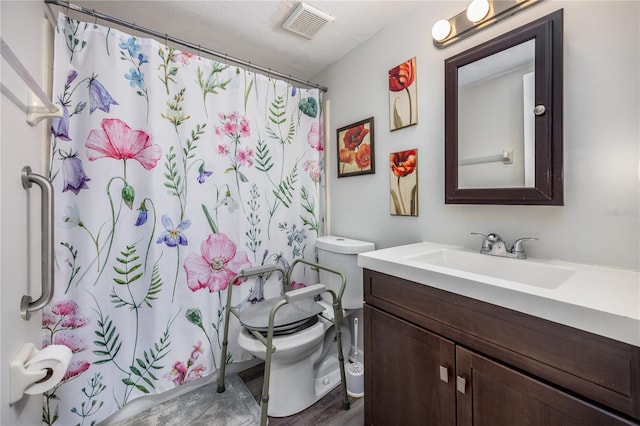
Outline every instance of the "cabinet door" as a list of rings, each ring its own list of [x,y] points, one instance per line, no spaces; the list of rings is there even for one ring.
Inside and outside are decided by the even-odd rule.
[[[511,425],[526,426],[578,426],[591,425],[595,426],[637,424],[632,423],[526,375],[518,372],[461,347],[457,345],[456,350],[457,363],[456,371],[458,414],[459,426],[492,426]]]
[[[425,425],[452,426],[456,425],[454,373],[455,345],[449,341],[372,307],[365,305],[364,311],[365,345],[365,425]]]

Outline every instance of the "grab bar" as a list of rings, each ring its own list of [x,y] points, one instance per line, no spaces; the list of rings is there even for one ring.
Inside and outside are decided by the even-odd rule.
[[[459,166],[463,166],[496,162],[501,162],[504,164],[513,164],[513,149],[504,149],[501,154],[497,155],[481,157],[466,159],[459,160]]]
[[[41,188],[41,231],[42,235],[41,250],[41,295],[37,300],[33,301],[32,297],[28,295],[23,295],[20,306],[20,312],[22,319],[27,320],[30,318],[30,313],[42,309],[51,301],[54,291],[53,272],[53,259],[54,239],[53,216],[54,211],[53,194],[53,187],[49,179],[32,172],[30,166],[23,166],[21,174],[22,185],[26,189],[30,189],[33,182]]]

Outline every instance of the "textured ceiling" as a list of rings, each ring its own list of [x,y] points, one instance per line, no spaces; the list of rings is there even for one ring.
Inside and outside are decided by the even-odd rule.
[[[71,3],[145,27],[229,55],[306,81],[312,79],[315,75],[399,17],[420,5],[420,1],[391,0],[387,1],[318,1],[310,0],[306,3],[334,17],[335,21],[331,22],[311,40],[284,30],[280,26],[299,2],[287,0],[219,1],[177,1],[71,0]],[[78,19],[91,22],[91,17],[69,11],[70,15]]]

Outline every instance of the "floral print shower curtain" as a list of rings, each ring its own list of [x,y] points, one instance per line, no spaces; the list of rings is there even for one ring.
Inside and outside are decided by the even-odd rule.
[[[43,423],[64,425],[97,423],[140,396],[164,392],[182,384],[211,374],[219,370],[225,305],[229,281],[241,269],[271,262],[287,268],[295,258],[315,259],[315,241],[321,230],[323,147],[319,91],[307,90],[215,60],[205,59],[158,42],[94,24],[76,21],[60,14],[55,37],[54,100],[64,108],[64,117],[53,120],[50,174],[55,190],[56,262],[54,299],[43,315],[43,346],[62,343],[73,350],[73,360],[62,382],[44,395]],[[237,283],[232,303],[239,308],[282,293],[282,286],[273,276]],[[235,345],[240,325],[232,322],[228,363],[250,358]],[[308,268],[295,277],[296,285],[313,284],[318,275]]]

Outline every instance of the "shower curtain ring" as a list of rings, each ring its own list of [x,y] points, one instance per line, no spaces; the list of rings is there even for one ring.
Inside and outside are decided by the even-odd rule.
[[[70,5],[70,0],[67,0],[66,10],[66,14],[68,17]]]
[[[99,18],[97,18],[95,9],[92,9],[92,14],[94,18],[94,23],[93,28],[96,29],[98,28],[97,23],[97,19]]]
[[[135,21],[133,24],[133,32],[132,36],[134,41],[136,40],[136,31],[137,27]]]
[[[168,35],[169,34],[165,33],[165,46],[168,46]]]
[[[198,45],[197,56],[200,57],[201,55],[201,45]]]

